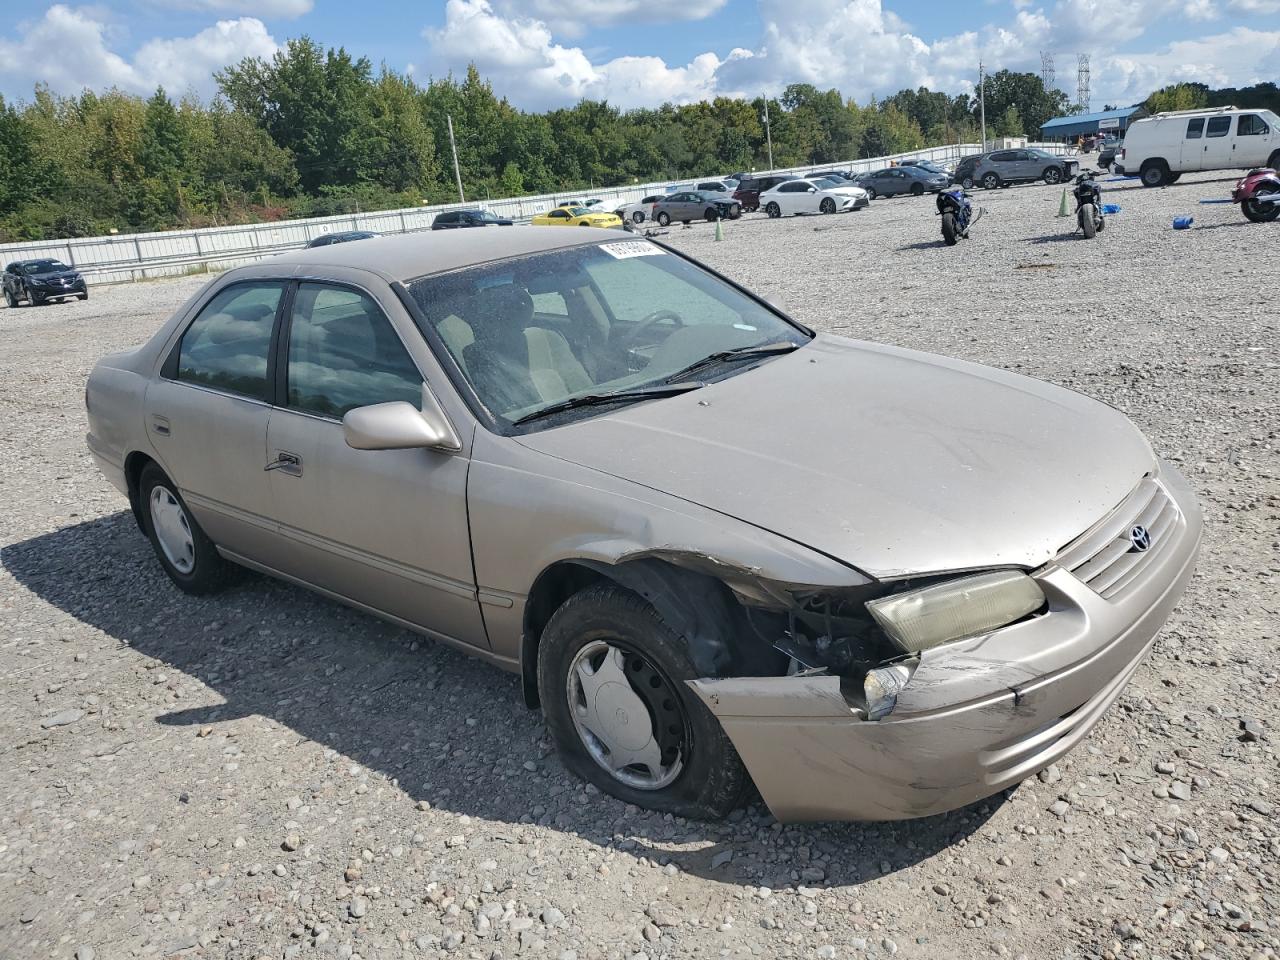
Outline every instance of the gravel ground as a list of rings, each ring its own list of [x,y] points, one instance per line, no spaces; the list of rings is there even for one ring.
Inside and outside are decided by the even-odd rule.
[[[796,957],[1271,957],[1280,951],[1280,773],[1275,752],[1278,612],[1280,343],[1273,293],[1280,273],[1265,254],[1280,227],[1247,225],[1236,208],[1196,203],[1227,194],[1229,180],[1189,177],[1162,191],[1108,183],[1123,211],[1093,243],[1072,237],[1055,215],[1060,192],[1038,185],[976,195],[989,211],[959,248],[942,247],[930,199],[883,200],[852,216],[730,222],[719,244],[704,223],[668,238],[823,329],[971,359],[1042,377],[1117,405],[1187,474],[1203,501],[1208,527],[1198,574],[1147,664],[1089,740],[1063,761],[1012,791],[954,814],[900,824],[781,827],[757,804],[716,825],[650,815],[586,789],[558,764],[538,715],[522,708],[515,678],[297,589],[257,577],[213,600],[184,597],[167,583],[115,491],[97,474],[83,446],[82,384],[96,357],[146,338],[201,280],[96,288],[88,303],[0,311],[0,488],[5,506],[0,523],[0,958],[551,957],[555,958]],[[1174,233],[1171,219],[1194,213],[1196,229]]]

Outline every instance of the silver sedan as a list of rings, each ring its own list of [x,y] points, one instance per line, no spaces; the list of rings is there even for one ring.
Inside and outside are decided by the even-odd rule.
[[[998,791],[1050,764],[1081,741],[1131,678],[1190,577],[1201,531],[1200,511],[1184,480],[1115,409],[1039,381],[968,363],[816,333],[674,249],[610,232],[513,229],[377,238],[291,254],[227,272],[211,282],[141,347],[102,359],[86,385],[90,451],[128,501],[164,572],[184,592],[213,593],[247,567],[305,586],[518,672],[571,770],[622,800],[687,817],[721,817],[741,801],[753,781],[779,819],[902,818],[942,812]]]

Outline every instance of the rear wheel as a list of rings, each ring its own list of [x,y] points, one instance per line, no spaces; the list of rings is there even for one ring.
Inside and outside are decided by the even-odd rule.
[[[766,205],[765,210],[766,214],[771,218],[779,218],[781,215],[781,210],[777,203],[771,201]]]
[[[700,676],[690,658],[686,641],[642,598],[613,584],[601,584],[574,595],[557,610],[546,627],[538,651],[538,687],[546,723],[566,766],[579,776],[622,801],[679,816],[707,819],[723,817],[739,804],[750,779],[722,727],[684,682]]]
[[[657,220],[660,225],[664,227],[669,226],[671,219],[669,215],[666,211],[661,211],[657,216]]]
[[[1241,206],[1242,212],[1248,220],[1257,223],[1271,222],[1280,217],[1280,203],[1273,203],[1267,202],[1262,198],[1273,197],[1280,199],[1280,191],[1274,188],[1268,189],[1263,188],[1257,191],[1254,198],[1242,201]]]
[[[874,187],[868,186],[865,189],[867,193],[868,200],[875,200],[878,196],[877,192]]]
[[[994,189],[998,188],[1003,184],[1000,176],[992,171],[983,176],[981,182],[983,187],[987,189]]]
[[[820,211],[824,214],[833,214],[836,208],[833,198],[824,198],[820,205]]]
[[[1280,150],[1275,150],[1270,156],[1267,162],[1267,168],[1274,169],[1280,168]]]
[[[941,217],[941,228],[944,241],[948,246],[956,245],[958,238],[958,233],[956,224],[954,214],[950,212],[944,212]]]
[[[1051,185],[1057,184],[1061,182],[1063,178],[1061,168],[1054,166],[1050,166],[1045,169],[1042,175],[1044,182]]]
[[[192,516],[173,483],[158,466],[149,463],[140,474],[139,487],[144,529],[165,572],[180,589],[189,594],[198,595],[213,593],[224,588],[236,578],[239,569],[219,555],[215,546]]]
[[[1163,161],[1147,161],[1140,169],[1140,178],[1144,187],[1152,188],[1163,186],[1167,183],[1171,182],[1168,167]]]
[[[1096,227],[1095,210],[1093,204],[1083,204],[1078,211],[1078,223],[1086,239],[1093,239],[1096,233]]]
[[[645,214],[641,211],[637,211],[633,213],[631,218],[634,223],[638,224],[642,223],[645,219]]]

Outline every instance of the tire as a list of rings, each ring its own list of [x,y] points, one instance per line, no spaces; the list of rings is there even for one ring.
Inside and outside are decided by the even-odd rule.
[[[183,592],[193,595],[206,595],[220,591],[237,579],[240,570],[219,555],[213,543],[202,530],[177,491],[176,487],[159,467],[153,463],[143,468],[139,481],[139,494],[144,530],[166,574]],[[184,549],[173,541],[180,537],[179,529],[188,535],[189,542]],[[158,532],[156,522],[162,522],[163,528]]]
[[[1055,185],[1062,182],[1063,176],[1061,167],[1051,166],[1045,169],[1042,175],[1043,180],[1046,184]]]
[[[970,177],[966,177],[961,181],[961,185],[964,189],[969,190],[974,188],[975,184],[974,180]]]
[[[869,186],[865,188],[869,202],[870,201],[877,199],[878,195],[876,189]]]
[[[4,291],[4,296],[6,304],[9,308],[15,308],[18,306],[18,302],[14,296],[12,291],[6,287]]]
[[[1275,150],[1268,159],[1266,166],[1270,169],[1277,169],[1280,165],[1280,150]]]
[[[771,201],[766,205],[765,210],[766,214],[771,218],[781,218],[781,211],[777,203]]]
[[[1169,181],[1169,171],[1167,165],[1162,161],[1147,161],[1141,166],[1139,174],[1143,186],[1150,188],[1165,186]]]
[[[734,204],[736,205],[731,206],[729,213],[729,218],[732,220],[738,220],[742,215],[743,210],[740,205]]]
[[[835,205],[834,200],[828,197],[823,199],[820,205],[820,212],[824,214],[831,214],[835,213]]]
[[[1079,226],[1083,233],[1085,239],[1093,239],[1096,233],[1096,221],[1094,215],[1094,209],[1092,204],[1085,204],[1079,208],[1077,216]]]
[[[641,211],[637,211],[633,213],[631,218],[633,223],[640,224],[644,222],[645,218],[645,214]]]
[[[910,192],[913,197],[917,197],[922,196],[924,192],[924,188],[922,184],[917,183],[912,185]]]
[[[581,223],[577,226],[590,228],[592,224],[585,222]]]
[[[719,214],[717,209],[713,207],[709,207],[704,212],[704,217],[707,222],[713,223],[719,219]]]
[[[741,803],[750,780],[732,744],[717,720],[683,682],[698,677],[682,637],[642,598],[614,584],[600,584],[576,593],[555,612],[543,633],[538,652],[538,688],[546,725],[567,768],[604,792],[627,803],[680,816],[699,819],[721,819]],[[631,684],[630,695],[609,703],[605,717],[621,715],[624,727],[645,734],[635,721],[648,722],[651,739],[658,739],[661,778],[650,765],[644,775],[632,764],[616,774],[605,768],[608,758],[615,755],[605,741],[582,729],[594,721],[582,686],[591,677],[580,669],[595,664],[596,670],[625,668],[624,681]],[[576,711],[570,707],[570,697],[583,705]],[[639,688],[631,676],[646,678]],[[667,722],[655,729],[654,719]],[[615,650],[621,655],[610,665]],[[602,645],[605,652],[591,652]]]
[[[941,217],[941,228],[944,241],[948,246],[953,246],[957,244],[959,237],[953,212],[944,212]]]
[[[984,175],[981,180],[982,186],[986,189],[996,189],[1002,186],[1002,180],[1000,176],[993,171]]]
[[[1248,199],[1241,203],[1241,211],[1247,219],[1255,223],[1265,223],[1275,221],[1280,215],[1280,203],[1264,203],[1254,199]],[[1258,191],[1256,197],[1275,196],[1278,191]]]
[[[87,301],[89,298],[87,291],[85,293],[77,294],[76,297],[79,301]]]
[[[671,219],[669,215],[665,210],[658,213],[656,220],[662,227],[666,227],[670,225]]]
[[[34,307],[44,305],[46,301],[44,296],[37,296],[37,294],[30,290],[27,291],[27,297],[29,305]]]

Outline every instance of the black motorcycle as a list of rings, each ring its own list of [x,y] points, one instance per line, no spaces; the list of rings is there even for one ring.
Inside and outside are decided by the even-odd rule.
[[[1076,215],[1079,227],[1086,239],[1091,239],[1105,227],[1105,219],[1102,212],[1101,189],[1090,173],[1083,173],[1076,177],[1073,192],[1076,202]]]
[[[974,213],[971,201],[965,190],[958,185],[939,192],[936,199],[937,213],[941,218],[941,230],[944,241],[947,245],[955,245],[959,239],[967,238],[969,229],[981,216],[981,210]]]

